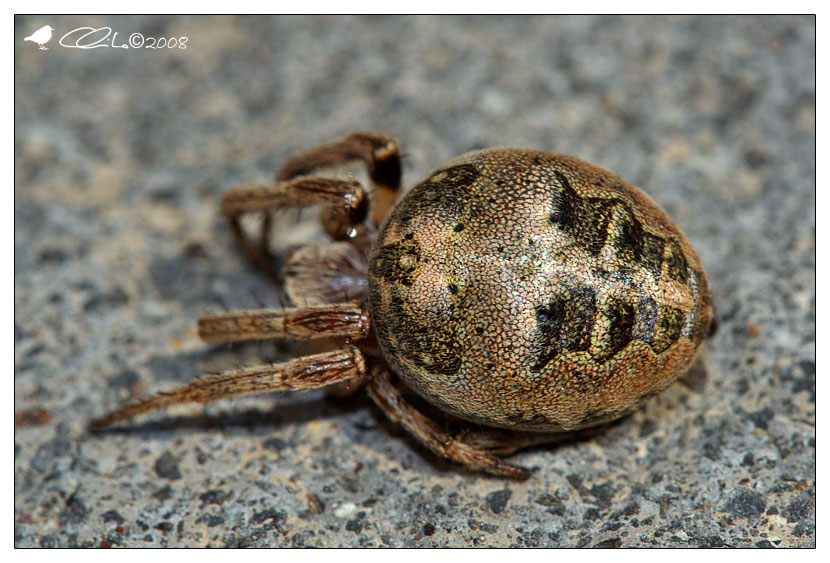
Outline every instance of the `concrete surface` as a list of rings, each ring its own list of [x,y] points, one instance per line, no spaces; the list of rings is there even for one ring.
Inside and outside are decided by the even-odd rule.
[[[15,20],[15,546],[691,546],[790,547],[815,545],[815,19],[811,17],[536,17],[532,18],[24,17]],[[593,439],[524,451],[511,459],[539,469],[527,483],[478,476],[434,457],[381,416],[364,394],[339,400],[320,393],[264,396],[161,412],[96,436],[86,432],[87,421],[131,397],[171,387],[204,372],[289,357],[287,345],[205,346],[195,337],[195,319],[208,311],[279,304],[278,292],[239,255],[216,211],[222,191],[239,183],[265,181],[289,152],[357,129],[381,130],[400,137],[406,153],[405,183],[411,185],[444,160],[479,146],[514,145],[570,153],[601,164],[644,188],[672,215],[698,249],[707,268],[721,324],[701,370]],[[68,49],[57,44],[61,35],[80,26],[110,26],[122,45],[134,31],[148,37],[188,37],[185,49]],[[311,212],[281,240],[321,238]],[[48,23],[56,33],[44,51],[22,38]]]

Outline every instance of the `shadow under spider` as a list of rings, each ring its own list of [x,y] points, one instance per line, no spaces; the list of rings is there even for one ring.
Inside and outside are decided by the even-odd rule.
[[[371,409],[373,405],[367,395],[359,393],[346,397],[322,397],[318,400],[278,405],[271,409],[266,410],[248,407],[243,410],[232,411],[235,405],[229,404],[224,412],[212,414],[201,412],[188,415],[165,416],[135,424],[121,424],[95,431],[95,434],[110,434],[129,435],[155,439],[168,439],[170,435],[195,431],[211,431],[215,430],[230,431],[245,430],[259,434],[289,424],[299,425],[323,419],[333,414],[346,415],[365,409]]]
[[[505,481],[504,477],[489,474],[473,470],[443,457],[436,456],[411,434],[387,417],[369,401],[369,406],[375,426],[355,425],[361,431],[379,430],[391,437],[404,443],[408,449],[423,460],[435,474],[451,474],[456,473],[469,475],[477,478],[501,482]],[[598,426],[564,433],[552,441],[525,446],[510,454],[496,454],[507,459],[516,455],[544,451],[552,454],[558,448],[587,442],[627,422],[633,413],[631,413],[620,418]],[[485,431],[492,428],[462,420],[445,413],[410,391],[405,391],[406,399],[422,413],[430,418],[451,435],[456,435],[465,431]],[[540,466],[532,466],[527,468],[534,472],[538,470]]]

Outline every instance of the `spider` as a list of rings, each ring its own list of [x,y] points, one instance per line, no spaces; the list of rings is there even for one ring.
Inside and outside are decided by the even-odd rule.
[[[253,264],[283,289],[293,308],[234,311],[199,318],[199,335],[206,343],[275,339],[330,339],[334,349],[284,362],[205,376],[179,388],[135,402],[92,422],[97,429],[141,413],[180,403],[203,403],[251,394],[338,385],[363,386],[379,408],[434,453],[482,472],[524,480],[531,472],[500,458],[525,446],[556,440],[619,418],[670,384],[690,366],[702,341],[715,328],[708,285],[699,257],[671,219],[644,193],[604,169],[572,157],[531,150],[493,149],[468,153],[440,167],[400,199],[401,161],[398,141],[382,134],[359,132],[290,156],[271,185],[237,188],[225,193],[220,206],[236,241]],[[334,242],[297,249],[278,268],[271,249],[274,212],[285,207],[322,205],[321,224]],[[470,425],[453,435],[406,400],[409,389],[442,411]],[[364,161],[372,189],[368,193],[358,181],[313,174],[315,170],[355,160]],[[259,238],[251,237],[240,221],[249,213],[262,216]]]

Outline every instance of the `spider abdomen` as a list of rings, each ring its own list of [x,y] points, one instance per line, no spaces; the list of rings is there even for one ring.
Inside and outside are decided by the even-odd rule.
[[[644,193],[604,169],[572,157],[528,150],[494,149],[467,154],[439,168],[398,202],[382,227],[370,259],[368,286],[373,325],[385,357],[411,388],[442,409],[459,417],[491,426],[542,431],[587,427],[621,416],[675,380],[690,365],[712,322],[711,300],[704,270],[689,242],[663,210]]]

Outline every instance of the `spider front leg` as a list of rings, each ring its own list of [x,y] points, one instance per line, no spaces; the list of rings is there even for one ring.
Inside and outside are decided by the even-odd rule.
[[[250,260],[275,282],[282,283],[281,273],[274,267],[270,250],[270,230],[273,212],[281,208],[308,206],[322,204],[328,209],[332,222],[328,224],[330,233],[335,238],[343,239],[354,238],[359,239],[363,231],[362,225],[367,213],[367,199],[361,185],[357,182],[322,177],[308,176],[270,186],[258,186],[235,188],[224,194],[221,203],[221,210],[228,222],[231,232]],[[246,213],[262,213],[263,221],[259,245],[253,242],[242,226],[241,219]]]
[[[279,283],[283,281],[279,271],[273,266],[270,249],[270,239],[274,211],[282,207],[324,204],[322,222],[325,229],[335,240],[349,240],[363,243],[365,231],[362,224],[367,216],[370,198],[373,226],[378,226],[399,194],[401,174],[400,149],[397,141],[393,138],[373,133],[357,132],[330,143],[320,145],[291,155],[276,176],[277,185],[233,189],[222,200],[222,210],[227,219],[233,235],[251,261],[272,279]],[[367,199],[359,183],[314,176],[304,176],[319,168],[345,163],[354,160],[361,160],[366,164],[372,187],[371,196]],[[245,232],[240,221],[242,214],[258,211],[262,216],[259,244],[255,244]]]
[[[386,216],[391,206],[399,195],[401,183],[401,160],[399,143],[396,139],[381,134],[369,132],[355,132],[335,141],[307,149],[290,156],[277,174],[276,181],[284,181],[309,173],[318,168],[337,165],[354,160],[360,160],[365,163],[371,183],[371,196],[372,218],[374,225],[378,226]]]
[[[349,381],[359,384],[367,377],[366,360],[358,348],[349,346],[342,349],[306,356],[282,363],[264,366],[258,366],[205,376],[169,392],[161,393],[124,407],[91,422],[92,429],[100,429],[138,414],[181,403],[207,403],[222,399],[275,391],[306,390]],[[343,303],[312,308],[281,311],[240,311],[204,317],[199,322],[200,335],[206,341],[232,341],[271,338],[314,338],[329,337],[362,338],[369,332],[369,314],[355,303]]]
[[[506,463],[499,458],[488,454],[486,450],[452,436],[441,430],[430,420],[405,401],[402,395],[393,385],[388,371],[376,366],[367,382],[367,390],[374,401],[392,421],[401,423],[408,431],[430,450],[443,457],[463,464],[474,469],[494,475],[522,480],[528,479],[532,472],[524,468]]]

